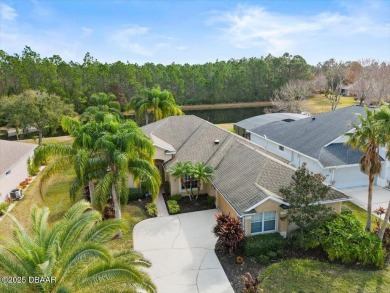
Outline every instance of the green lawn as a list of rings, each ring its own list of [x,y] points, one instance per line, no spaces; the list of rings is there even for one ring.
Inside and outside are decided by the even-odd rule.
[[[262,283],[261,287],[264,288],[264,292],[308,293],[311,292],[331,293],[335,292],[339,293],[360,292],[374,292],[378,293],[381,292],[386,293],[390,292],[390,268],[383,270],[373,270],[353,269],[340,265],[305,259],[291,259],[271,265],[264,270],[260,275],[260,279],[266,277]]]
[[[50,180],[44,184],[43,192],[44,196],[42,198],[39,194],[39,175],[32,183],[25,192],[24,198],[19,201],[12,211],[11,214],[17,218],[21,223],[25,227],[29,230],[30,217],[29,217],[31,208],[34,204],[40,207],[44,206],[48,206],[50,210],[49,222],[52,223],[56,221],[62,217],[66,211],[72,204],[72,202],[69,197],[69,186],[75,175],[72,167],[57,174]],[[134,225],[146,218],[142,211],[136,206],[124,206],[122,214],[123,218],[129,223],[129,229],[123,233],[123,237],[121,239],[113,240],[106,245],[112,249],[132,248],[132,233]],[[4,218],[2,222],[0,222],[0,237],[12,237],[12,221],[8,218]],[[81,194],[79,194],[77,199],[81,199]]]

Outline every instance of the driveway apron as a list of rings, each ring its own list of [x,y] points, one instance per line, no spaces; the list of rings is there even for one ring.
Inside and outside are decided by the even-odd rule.
[[[158,288],[158,292],[163,293],[217,293],[232,293],[234,292],[218,259],[214,251],[216,239],[212,232],[212,228],[215,223],[215,214],[217,210],[210,210],[149,219],[141,222],[136,225],[134,229],[134,249],[143,253],[144,256],[152,262],[152,266],[148,271],[151,277]]]

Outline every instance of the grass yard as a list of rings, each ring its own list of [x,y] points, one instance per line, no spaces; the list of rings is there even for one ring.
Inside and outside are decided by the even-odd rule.
[[[329,100],[322,94],[319,94],[314,96],[314,97],[307,100],[307,106],[306,104],[307,109],[306,111],[310,112],[312,115],[331,111],[331,104]],[[356,104],[356,102],[353,97],[346,97],[342,96],[338,105],[336,109],[338,109]]]
[[[282,262],[273,264],[266,268],[260,275],[260,279],[265,278],[261,286],[265,292],[307,293],[312,292],[330,293],[336,292],[340,293],[359,292],[365,293],[374,292],[378,293],[381,292],[386,293],[390,292],[390,267],[383,270],[372,270],[351,268],[336,264],[305,259],[290,259]]]
[[[30,210],[33,205],[40,207],[46,206],[50,208],[49,222],[53,223],[61,218],[70,206],[73,204],[69,197],[69,187],[71,182],[75,175],[72,167],[58,173],[51,179],[43,185],[43,198],[39,193],[39,175],[24,192],[25,196],[17,204],[12,211],[11,214],[16,217],[27,230],[30,230]],[[129,229],[123,233],[123,237],[107,243],[107,247],[111,249],[123,249],[132,247],[132,232],[135,224],[147,218],[139,207],[128,205],[123,208],[122,213],[123,219],[129,223]],[[12,221],[6,217],[0,223],[0,237],[12,237]],[[71,143],[71,139],[66,139],[60,138],[60,142]],[[52,138],[51,141],[59,141],[58,138]],[[78,194],[78,199],[82,198],[82,194]]]
[[[47,137],[49,138],[43,137],[43,143],[58,143],[58,142],[66,144],[70,144],[73,142],[73,138],[70,136],[60,136],[56,137]],[[23,140],[19,140],[22,142],[31,143],[38,143],[38,139],[27,139]]]

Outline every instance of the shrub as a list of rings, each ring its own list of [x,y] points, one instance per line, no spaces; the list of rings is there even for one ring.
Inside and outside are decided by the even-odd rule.
[[[170,214],[175,214],[180,212],[180,206],[178,204],[176,200],[168,200],[167,202],[168,210]]]
[[[217,224],[214,226],[213,231],[214,235],[218,238],[217,243],[226,251],[230,253],[236,252],[238,248],[242,245],[245,239],[244,231],[243,230],[240,221],[235,218],[229,216],[229,214],[217,213],[215,217],[216,217]]]
[[[276,251],[278,257],[279,256],[280,257],[284,255],[284,250],[280,250],[282,249]]]
[[[30,176],[34,176],[38,174],[39,170],[39,166],[35,166],[32,162],[30,158],[28,158],[27,162],[27,166],[28,172]]]
[[[171,195],[170,198],[172,200],[178,201],[182,199],[182,195],[180,194],[173,194],[175,195]]]
[[[210,206],[213,207],[215,206],[215,197],[213,196],[209,196],[208,194],[207,199],[207,201]]]
[[[359,262],[365,265],[373,265],[379,267],[383,267],[385,259],[385,251],[382,246],[381,242],[377,236],[371,233],[364,231],[363,227],[359,220],[352,214],[342,214],[337,216],[332,220],[325,223],[325,235],[321,241],[321,245],[331,261],[338,259],[345,263],[355,263]]]
[[[261,262],[259,263],[264,265],[267,264],[269,261],[269,256],[265,255],[261,255],[258,257],[258,261]]]
[[[128,201],[135,201],[141,198],[141,194],[138,188],[129,188],[128,199]]]
[[[268,255],[270,259],[276,259],[278,257],[277,253],[273,251],[270,251],[266,254]]]
[[[10,204],[6,202],[2,203],[0,203],[0,216],[3,216],[4,214],[7,210]]]
[[[278,233],[272,233],[270,234],[265,234],[248,237],[245,242],[244,247],[244,255],[249,256],[256,257],[260,255],[266,254],[271,251],[283,250],[285,248],[287,241]]]
[[[342,205],[341,209],[341,213],[346,214],[352,214],[352,211],[347,207],[343,205]]]
[[[390,228],[388,225],[385,230],[382,242],[383,246],[389,254],[390,252]],[[375,219],[375,222],[376,226],[373,230],[373,234],[374,233],[377,235],[380,229],[381,222],[379,219]]]
[[[248,272],[241,278],[243,278],[244,286],[245,286],[244,291],[246,293],[256,293],[258,292],[259,284],[260,283],[258,279],[259,278],[253,278],[251,274]]]
[[[157,204],[153,203],[150,203],[146,204],[146,206],[147,212],[149,216],[153,217],[157,216],[158,212]]]
[[[292,232],[290,238],[290,240],[293,246],[298,249],[302,249],[307,250],[315,248],[320,246],[321,244],[322,237],[324,236],[325,232],[325,223],[315,226],[308,230],[306,229],[298,229]]]
[[[171,189],[170,183],[169,181],[165,181],[163,186],[165,195],[170,195]]]

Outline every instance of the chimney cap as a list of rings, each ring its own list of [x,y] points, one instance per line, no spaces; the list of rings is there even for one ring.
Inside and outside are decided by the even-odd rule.
[[[220,141],[217,139],[213,142],[218,145]]]

